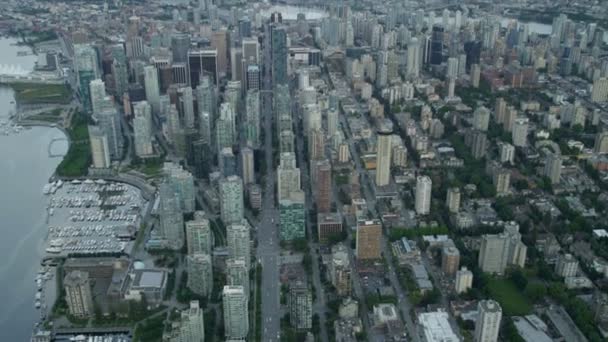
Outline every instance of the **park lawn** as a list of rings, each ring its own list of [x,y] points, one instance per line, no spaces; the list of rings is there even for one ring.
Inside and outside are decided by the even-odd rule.
[[[65,84],[40,84],[17,83],[10,85],[15,91],[15,97],[18,103],[25,104],[57,103],[62,104],[68,104],[71,100],[71,91]]]
[[[529,302],[510,280],[502,278],[491,278],[488,283],[488,287],[491,297],[500,303],[504,313],[508,316],[521,316],[531,313],[532,307]]]

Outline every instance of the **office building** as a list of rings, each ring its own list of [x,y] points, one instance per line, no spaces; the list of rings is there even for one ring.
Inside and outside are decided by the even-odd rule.
[[[260,88],[260,69],[258,65],[250,65],[247,67],[246,74],[246,80],[245,87],[246,85],[246,90],[259,90]]]
[[[92,113],[92,107],[90,89],[90,84],[94,79],[98,79],[101,75],[99,69],[97,53],[91,46],[82,44],[74,44],[74,67],[76,72],[78,87],[84,110],[89,113]]]
[[[208,219],[204,217],[204,212],[200,211],[196,211],[194,214],[194,220],[186,222],[186,229],[187,251],[188,255],[199,254],[206,254],[211,255],[213,246],[213,236]]]
[[[271,31],[271,46],[272,68],[272,83],[274,87],[280,84],[286,84],[288,81],[288,69],[287,64],[288,58],[287,33],[285,28],[277,26],[272,26]]]
[[[188,83],[192,88],[196,88],[200,84],[201,77],[208,76],[211,83],[217,86],[219,79],[218,50],[214,48],[207,48],[205,49],[199,49],[189,50],[187,53],[187,69],[189,70]],[[224,64],[226,59],[224,58]]]
[[[171,38],[171,49],[172,53],[173,61],[179,63],[187,63],[188,52],[189,48],[190,48],[191,42],[189,35],[183,33],[174,34]]]
[[[562,159],[560,155],[556,153],[550,153],[546,156],[545,161],[544,172],[544,176],[548,177],[552,184],[558,184],[560,181],[561,175]]]
[[[194,101],[193,92],[191,86],[185,86],[177,88],[177,94],[178,98],[177,107],[181,117],[182,117],[183,126],[190,129],[195,127],[195,122]]]
[[[279,214],[280,236],[281,241],[290,241],[305,238],[305,232],[306,228],[305,223],[305,194],[302,190],[291,192],[287,198],[279,200]]]
[[[443,26],[439,25],[435,25],[432,27],[432,31],[430,47],[430,65],[440,65],[443,61],[444,51],[443,53],[444,45],[443,41],[444,39],[444,30]]]
[[[292,192],[300,191],[300,169],[296,167],[296,160],[295,153],[291,152],[287,152],[285,153],[281,153],[279,166],[277,170],[277,179],[278,197],[279,201],[288,198]]]
[[[444,273],[449,276],[454,275],[457,271],[459,267],[460,257],[459,250],[455,247],[453,243],[445,243],[442,249],[442,261],[441,268]]]
[[[138,157],[143,158],[153,155],[152,138],[152,124],[151,107],[146,100],[134,104],[134,115],[133,122],[135,153]]]
[[[183,310],[178,321],[173,323],[172,329],[169,336],[167,336],[163,339],[169,342],[204,342],[205,338],[204,329],[204,315],[203,310],[199,305],[199,301],[191,301],[189,307]]]
[[[491,300],[481,300],[478,304],[478,316],[475,325],[474,342],[496,342],[498,339],[499,332],[502,315],[502,309],[498,302]]]
[[[98,114],[104,109],[111,106],[106,106],[106,96],[105,83],[100,79],[95,79],[90,82],[89,87],[91,102],[92,110],[93,114]]]
[[[245,185],[252,184],[250,183],[255,183],[254,157],[254,153],[252,149],[248,147],[243,147],[240,152],[241,156],[241,162],[242,178]]]
[[[362,260],[367,260],[380,259],[381,257],[382,245],[382,226],[380,220],[359,220],[357,223],[356,246],[356,258]]]
[[[216,122],[216,146],[218,149],[218,154],[221,149],[228,147],[232,148],[236,141],[236,128],[234,108],[228,103],[225,102],[220,105],[220,116]]]
[[[431,203],[431,198],[432,182],[429,176],[418,176],[417,178],[415,194],[415,210],[418,215],[427,215],[430,213]]]
[[[290,323],[292,327],[298,330],[306,330],[312,328],[312,294],[308,286],[301,282],[298,282],[291,285],[289,291],[289,301]]]
[[[384,127],[377,132],[378,141],[377,146],[376,159],[376,186],[385,186],[390,183],[392,142],[392,132],[389,128]]]
[[[315,165],[314,164],[315,170],[313,179],[314,183],[314,189],[317,211],[321,213],[326,213],[331,211],[332,203],[332,178],[331,165],[328,160],[317,161]]]
[[[472,287],[473,277],[473,273],[465,267],[463,267],[456,272],[455,287],[455,293],[459,294],[467,292]]]
[[[407,56],[406,71],[406,75],[412,77],[418,77],[419,75],[421,61],[420,60],[421,56],[420,49],[420,44],[418,39],[414,37],[409,42],[407,46]]]
[[[245,293],[243,286],[224,286],[223,291],[223,311],[225,335],[226,339],[231,340],[229,339],[243,340],[247,338],[249,331],[248,297]]]
[[[447,190],[446,202],[446,206],[447,206],[450,213],[458,213],[460,206],[461,198],[461,194],[460,189],[456,187],[452,187]]]
[[[178,197],[180,209],[184,213],[193,213],[195,210],[195,194],[194,179],[191,173],[183,168],[181,165],[169,162],[166,162],[163,167],[163,171],[169,183],[173,188]]]
[[[186,256],[186,263],[188,272],[187,287],[194,293],[200,296],[207,297],[210,295],[213,288],[213,273],[211,256],[208,254],[190,254]]]
[[[245,130],[245,134],[247,145],[255,149],[260,148],[261,144],[260,137],[260,94],[256,89],[252,89],[247,91],[246,98],[246,107]]]
[[[107,139],[109,153],[111,160],[120,160],[122,155],[123,137],[121,131],[121,126],[118,112],[114,109],[107,108],[103,110],[95,116],[98,125],[105,135]]]
[[[227,237],[228,257],[231,259],[243,259],[247,268],[250,269],[251,257],[250,226],[245,220],[243,222],[232,224],[227,227]]]
[[[237,176],[230,176],[220,181],[220,208],[222,221],[227,225],[234,223],[239,223],[243,218],[244,207],[243,199],[243,186],[241,178]]]
[[[111,165],[110,155],[107,137],[100,127],[96,126],[89,125],[88,128],[89,136],[92,158],[92,168],[109,168]]]
[[[449,57],[447,60],[447,69],[446,78],[449,79],[454,79],[458,77],[458,64],[459,62],[457,57]]]
[[[352,286],[352,268],[350,262],[349,253],[346,246],[342,243],[339,243],[332,247],[331,262],[329,269],[330,280],[332,284],[336,289],[337,296],[348,296],[351,294]]]
[[[218,77],[227,75],[228,65],[228,48],[229,40],[228,31],[225,29],[220,29],[212,32],[210,40],[211,42],[211,46],[215,49],[216,53],[215,60],[217,71],[217,75]],[[210,58],[208,62],[211,62]]]
[[[227,177],[236,175],[237,171],[237,162],[236,158],[233,153],[231,148],[226,147],[221,150],[218,156],[218,161],[219,171],[222,177]]]
[[[66,301],[70,315],[80,318],[89,318],[93,313],[93,301],[91,289],[91,285],[88,273],[76,270],[74,270],[67,274],[63,281]]]
[[[245,258],[237,258],[235,259],[228,259],[226,262],[226,284],[232,286],[242,286],[244,289],[246,295],[249,296],[249,270],[247,266]]]
[[[482,106],[475,110],[473,116],[474,114],[473,125],[474,129],[481,131],[487,131],[488,129],[490,116],[490,112],[486,107]]]
[[[527,137],[528,131],[529,119],[521,117],[516,119],[515,120],[513,126],[512,135],[512,139],[514,147],[525,147],[527,144]]]
[[[342,232],[342,218],[339,213],[319,213],[317,217],[318,239],[321,244],[327,244],[331,239],[333,237],[339,236]]]
[[[575,277],[578,273],[578,266],[579,264],[577,259],[571,254],[567,253],[559,256],[555,267],[555,271],[558,276],[566,278],[567,277]]]
[[[174,188],[170,183],[165,181],[166,182],[161,183],[159,191],[160,201],[160,222],[158,234],[168,248],[175,250],[181,249],[184,243],[183,218],[179,197]]]
[[[144,67],[144,83],[146,98],[152,109],[152,112],[157,114],[160,113],[160,89],[158,72],[155,66],[150,65]]]

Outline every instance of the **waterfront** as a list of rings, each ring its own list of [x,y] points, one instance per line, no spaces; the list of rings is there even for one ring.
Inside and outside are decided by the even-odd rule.
[[[2,208],[0,215],[2,234],[0,241],[0,259],[4,261],[0,267],[0,284],[3,290],[0,294],[0,300],[3,304],[0,308],[0,341],[28,341],[34,324],[39,318],[39,311],[34,308],[35,295],[37,287],[35,280],[44,253],[46,232],[46,214],[47,198],[43,196],[42,189],[62,158],[50,158],[48,154],[48,145],[54,138],[66,138],[58,128],[34,127],[8,136],[0,135],[0,204]],[[0,64],[19,65],[23,68],[32,69],[37,56],[17,56],[17,52],[26,48],[12,45],[16,40],[0,39]],[[8,119],[9,113],[15,109],[13,90],[7,87],[0,87],[0,121]],[[53,153],[64,154],[67,150],[67,143],[53,143]],[[48,293],[47,299],[52,301],[54,293]]]

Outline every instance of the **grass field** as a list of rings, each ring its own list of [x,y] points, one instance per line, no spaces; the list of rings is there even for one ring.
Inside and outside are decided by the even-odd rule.
[[[528,314],[532,309],[531,305],[521,292],[520,293],[513,283],[509,279],[496,278],[492,278],[489,280],[488,287],[492,298],[499,302],[502,307],[503,311],[507,316],[511,316],[515,315],[519,316]]]
[[[19,83],[15,83],[11,85],[15,92],[15,97],[18,103],[23,104],[34,104],[51,103],[66,104],[70,102],[71,98],[71,91],[65,84],[39,84]]]
[[[87,120],[82,113],[76,113],[72,119],[72,124],[68,131],[71,141],[68,152],[57,168],[56,171],[58,175],[63,176],[73,177],[86,175],[91,161],[91,153],[88,132],[88,124]]]

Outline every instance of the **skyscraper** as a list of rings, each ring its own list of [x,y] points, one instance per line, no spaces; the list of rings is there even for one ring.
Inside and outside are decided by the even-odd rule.
[[[279,215],[280,235],[281,241],[289,241],[297,239],[301,239],[305,237],[305,193],[300,190],[289,193],[288,197],[279,200]]]
[[[233,286],[241,286],[244,288],[246,296],[249,296],[249,270],[247,266],[246,262],[244,258],[237,258],[235,259],[228,259],[226,262],[226,284]]]
[[[512,139],[514,147],[524,147],[527,145],[528,125],[529,121],[528,118],[522,117],[518,117],[520,118],[515,119],[513,126],[512,135]]]
[[[199,301],[191,301],[189,307],[182,311],[178,322],[175,323],[169,337],[167,337],[168,342],[204,342],[204,317],[202,308],[199,307]]]
[[[213,287],[213,276],[212,261],[209,254],[190,254],[186,256],[186,263],[188,272],[187,287],[194,293],[200,296],[206,297],[210,295]]]
[[[171,38],[171,49],[173,56],[173,61],[179,63],[187,63],[187,58],[189,47],[190,49],[191,41],[189,35],[183,33],[174,34]]]
[[[178,104],[178,110],[183,118],[183,123],[185,128],[194,128],[195,124],[194,101],[192,88],[188,86],[178,88],[177,94],[179,99]]]
[[[407,54],[406,73],[408,76],[415,77],[419,76],[421,52],[420,54],[420,44],[418,39],[414,37],[409,41],[407,48]]]
[[[382,227],[380,220],[359,220],[357,223],[356,246],[356,255],[357,259],[365,260],[368,259],[381,259]]]
[[[91,114],[92,110],[92,107],[90,91],[90,82],[101,76],[99,70],[97,54],[91,46],[82,44],[76,44],[74,47],[74,66],[76,73],[80,95],[85,111]]]
[[[251,258],[250,227],[246,221],[237,223],[227,226],[227,240],[228,254],[230,259],[237,259],[242,258],[244,261],[247,269],[250,270]]]
[[[217,86],[219,79],[218,54],[217,49],[211,49],[208,48],[204,49],[189,50],[187,54],[189,75],[189,83],[192,88],[195,88],[199,85],[201,77],[205,76],[209,76],[211,83]]]
[[[177,195],[180,210],[185,213],[193,213],[195,209],[195,198],[194,179],[191,173],[183,168],[181,165],[166,162],[163,167],[163,171],[165,174],[169,183]]]
[[[285,28],[276,26],[272,26],[271,31],[271,40],[272,62],[272,75],[273,77],[272,82],[275,87],[280,84],[286,84],[288,80],[287,67],[288,50],[287,45],[287,34]]]
[[[299,330],[312,329],[312,294],[308,286],[301,282],[296,282],[290,286],[289,295],[289,302],[290,322],[292,327]]]
[[[426,215],[430,213],[431,197],[432,182],[429,176],[418,176],[417,179],[415,194],[415,210],[418,215]]]
[[[112,160],[119,160],[122,155],[123,137],[121,131],[121,126],[117,110],[108,108],[103,110],[95,116],[99,126],[106,136],[108,144],[109,153]]]
[[[211,255],[212,249],[213,235],[211,231],[208,219],[204,217],[204,212],[200,211],[196,211],[194,214],[194,220],[186,222],[186,229],[187,251],[188,254],[207,254]]]
[[[561,175],[562,159],[560,155],[556,153],[549,153],[545,159],[544,174],[547,178],[548,177],[552,184],[558,184],[560,181]]]
[[[246,98],[246,105],[245,134],[246,140],[248,145],[253,148],[259,148],[261,144],[260,139],[260,94],[257,90],[253,89],[247,91]]]
[[[434,25],[432,29],[431,41],[430,52],[430,64],[435,65],[440,65],[443,61],[443,51],[444,43],[443,45],[444,33],[444,27],[440,25]]]
[[[254,153],[252,149],[248,147],[243,147],[240,152],[241,156],[241,164],[242,176],[244,184],[247,185],[255,182],[254,158]]]
[[[223,177],[227,177],[231,176],[236,175],[237,169],[237,161],[235,156],[231,148],[223,148],[218,156],[219,166],[218,164],[220,173]]]
[[[502,315],[502,309],[498,302],[491,300],[481,300],[478,304],[478,317],[475,324],[475,342],[497,342]]]
[[[108,142],[107,137],[103,131],[97,126],[89,125],[88,128],[91,149],[92,159],[92,164],[93,168],[109,168],[111,164]]]
[[[93,113],[96,114],[100,113],[106,107],[105,103],[106,99],[105,83],[100,79],[95,79],[90,82],[89,86],[90,90],[91,104]]]
[[[93,312],[93,302],[91,290],[91,286],[88,273],[76,270],[67,274],[63,281],[65,293],[65,299],[68,305],[69,313],[73,316],[81,318],[88,318]]]
[[[248,298],[242,286],[224,286],[223,291],[223,303],[224,323],[225,335],[226,339],[243,340],[247,337],[249,330]]]
[[[160,113],[160,92],[158,72],[156,66],[149,65],[144,67],[144,82],[146,97],[147,100],[150,104],[154,113]]]
[[[134,116],[133,120],[134,138],[135,152],[138,157],[146,157],[153,154],[152,139],[152,127],[151,108],[147,101],[142,101],[134,104]]]
[[[482,106],[475,110],[473,116],[474,114],[473,127],[476,129],[482,131],[487,131],[488,129],[490,116],[490,112],[486,107]]]
[[[160,202],[160,218],[159,233],[160,237],[164,242],[168,248],[175,250],[180,249],[183,245],[184,241],[183,224],[183,217],[178,196],[173,187],[167,182],[162,182],[159,190]]]
[[[286,153],[281,153],[279,166],[277,170],[277,177],[278,179],[277,184],[278,200],[287,199],[291,193],[300,190],[300,169],[296,167],[296,160],[295,153],[291,152]]]
[[[376,186],[385,186],[390,183],[391,163],[392,141],[392,132],[388,127],[383,127],[378,131],[377,135],[378,139],[376,156],[377,154],[376,169]]]
[[[220,116],[216,123],[216,146],[218,149],[218,153],[223,148],[230,147],[230,149],[235,142],[236,138],[235,120],[235,116],[233,108],[229,103],[222,103],[220,109]]]
[[[316,162],[315,166],[314,188],[316,197],[316,201],[317,211],[322,213],[326,213],[331,211],[332,201],[332,182],[331,165],[328,160],[324,160]]]
[[[487,234],[482,236],[480,251],[479,255],[478,264],[482,271],[495,274],[503,274],[508,265],[515,265],[520,267],[524,266],[527,252],[527,248],[521,240],[521,235],[518,231],[519,227],[514,223],[508,223],[505,227],[505,232],[498,234]]]
[[[260,88],[260,69],[258,65],[253,64],[248,66],[246,72],[246,90],[259,90]]]
[[[244,209],[243,186],[241,178],[237,176],[230,176],[220,181],[220,208],[222,221],[227,225],[234,223],[239,223],[243,218]]]

